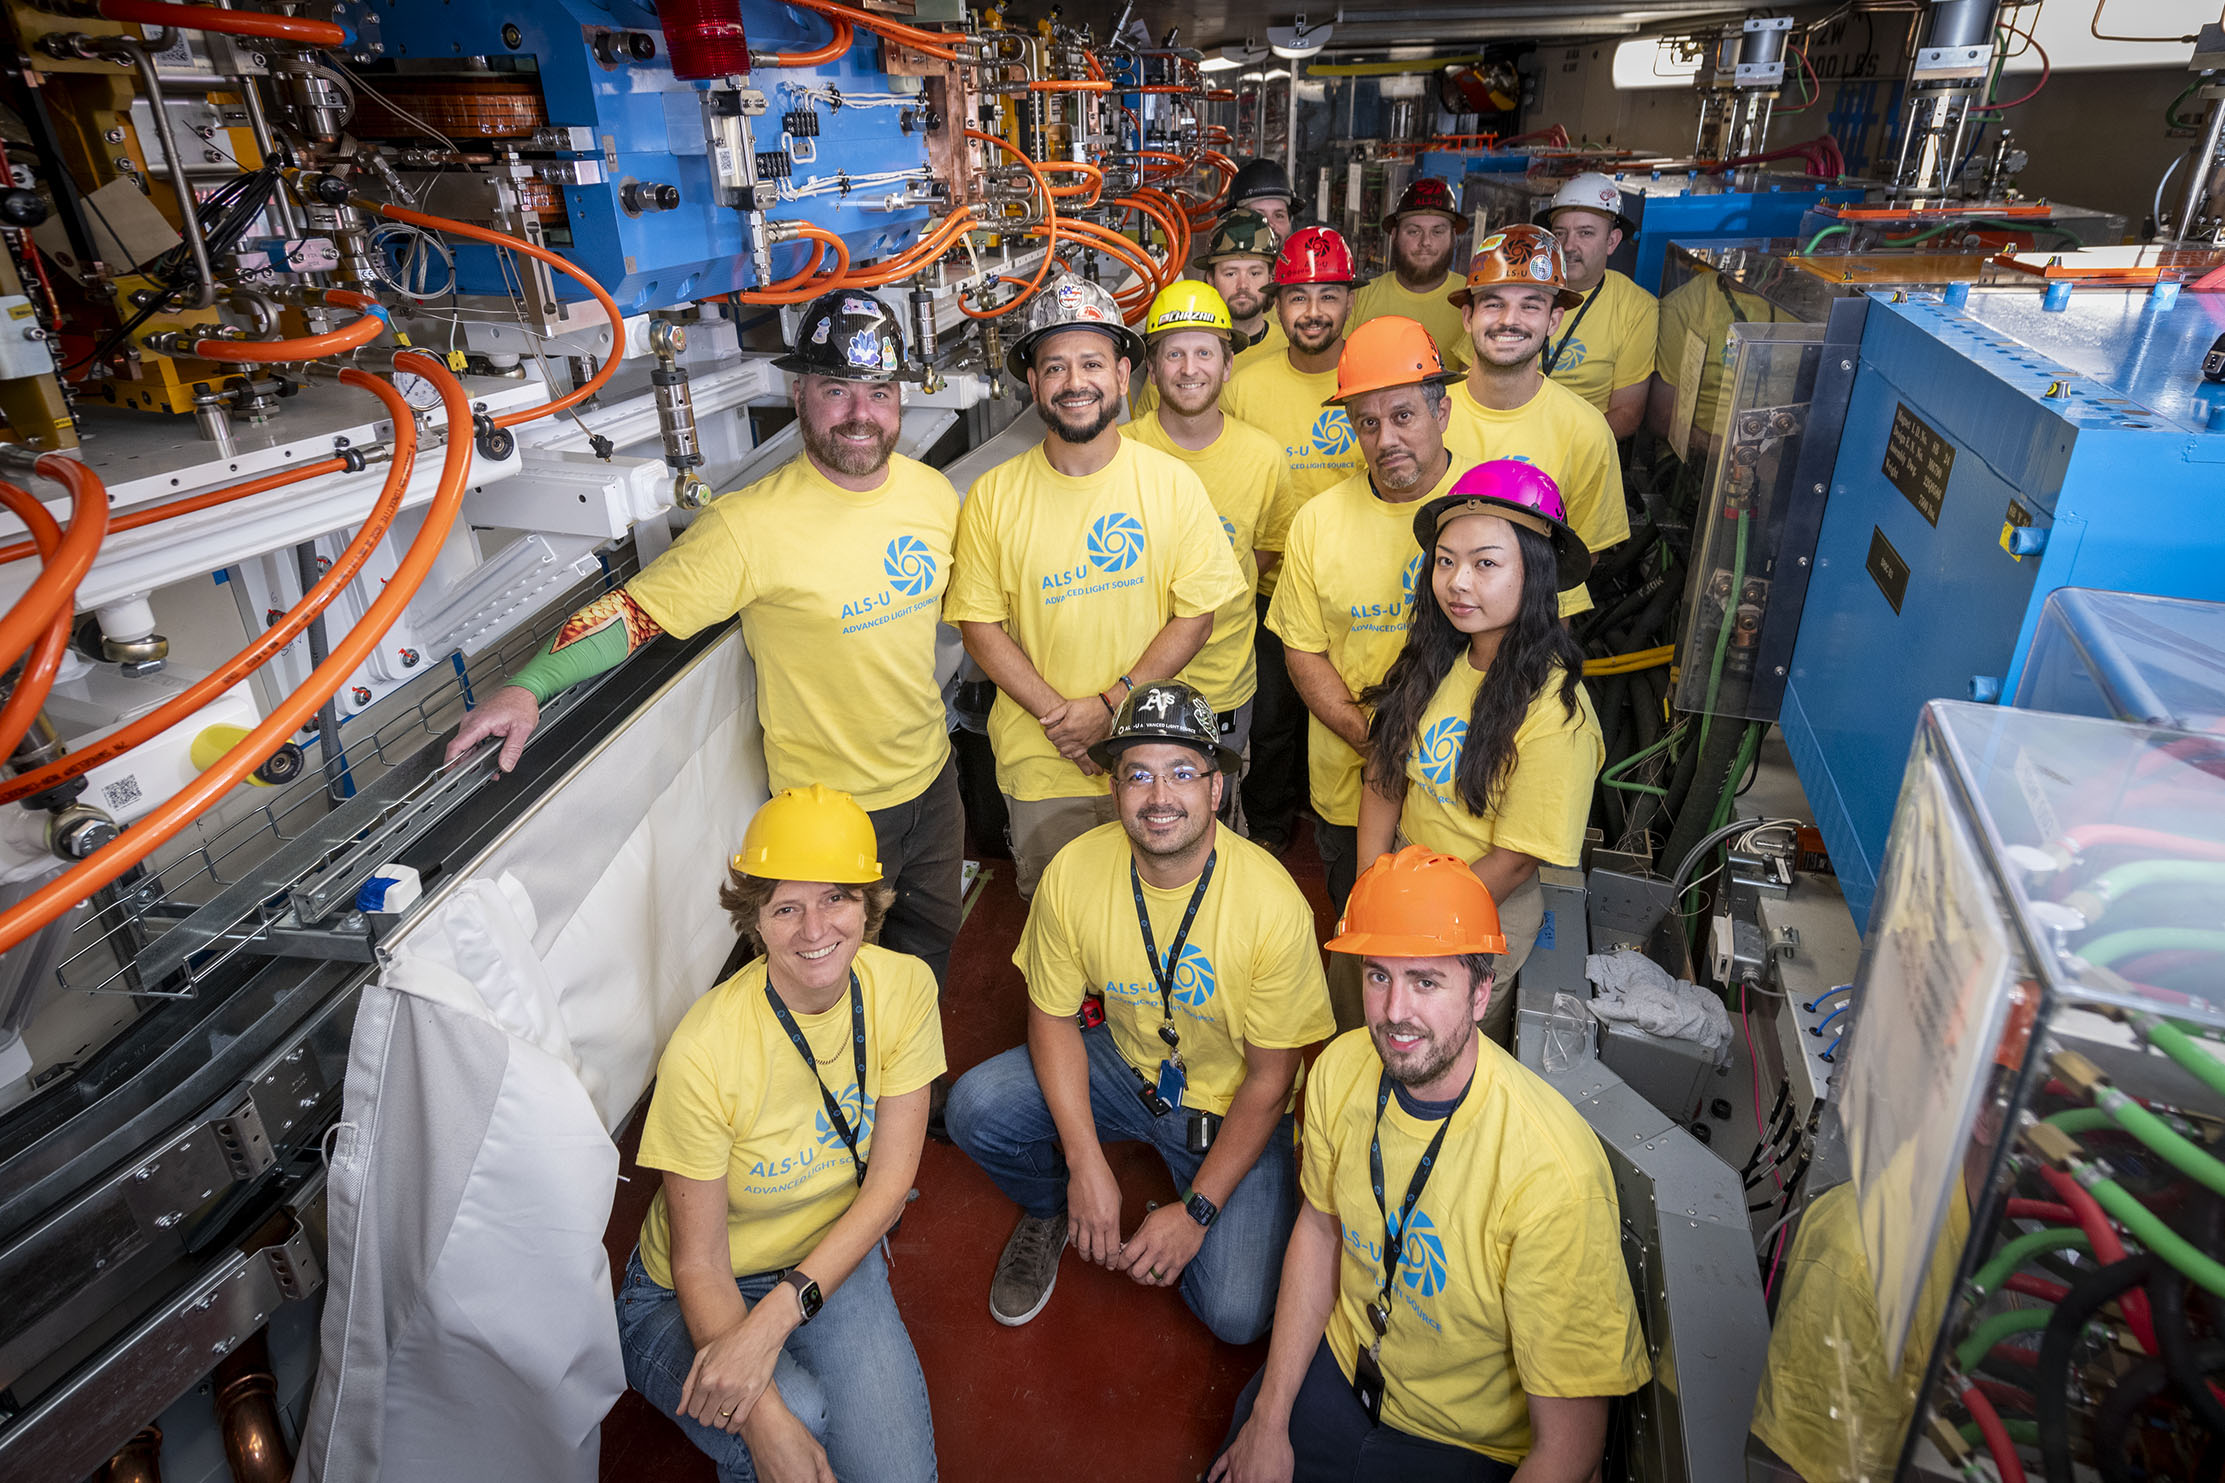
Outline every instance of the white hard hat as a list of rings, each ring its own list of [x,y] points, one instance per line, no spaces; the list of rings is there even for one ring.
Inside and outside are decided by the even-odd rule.
[[[1627,234],[1635,229],[1635,224],[1622,213],[1622,190],[1610,176],[1598,172],[1586,172],[1573,177],[1561,186],[1550,202],[1535,218],[1536,224],[1549,227],[1554,213],[1562,208],[1576,207],[1609,215],[1617,227]]]

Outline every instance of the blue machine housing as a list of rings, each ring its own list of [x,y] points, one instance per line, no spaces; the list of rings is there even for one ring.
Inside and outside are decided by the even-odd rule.
[[[539,0],[529,5],[448,4],[446,0],[342,0],[334,17],[401,62],[477,57],[529,59],[543,91],[549,125],[590,128],[601,151],[569,156],[603,162],[602,184],[561,186],[572,243],[558,250],[602,283],[626,313],[639,313],[759,285],[749,256],[752,244],[744,213],[716,201],[698,98],[711,85],[673,77],[655,11],[627,0]],[[832,108],[820,103],[816,163],[796,165],[796,178],[844,172],[856,176],[927,167],[926,135],[917,129],[904,133],[895,108]],[[768,111],[753,121],[759,154],[784,149],[779,117],[804,104],[781,84],[807,81],[855,92],[893,92],[888,74],[878,70],[882,42],[861,29],[849,53],[817,69],[765,69],[748,80],[767,95]],[[779,202],[767,215],[817,225],[842,236],[854,262],[893,254],[917,241],[931,214],[925,207],[870,214],[842,194]],[[827,24],[806,11],[745,0],[742,19],[753,50],[802,50],[826,41]],[[455,242],[460,293],[509,295],[512,280],[492,248]],[[641,31],[657,38],[656,57],[606,66],[592,52],[592,34],[613,29]],[[678,185],[682,204],[675,210],[631,216],[620,205],[620,184],[627,180]],[[800,271],[809,244],[787,244],[774,251],[774,271],[782,277]],[[576,282],[556,275],[559,298],[587,298]],[[516,47],[503,39],[506,25],[519,33]]]
[[[1779,723],[1856,920],[1866,919],[1916,720],[1924,702],[1945,698],[1991,700],[2013,693],[2047,594],[2071,585],[2207,600],[2225,598],[2225,389],[2201,381],[2201,355],[2225,326],[2225,306],[2194,295],[2082,292],[2054,311],[2037,290],[1975,289],[1959,310],[1933,295],[1898,303],[1873,295]]]
[[[1748,237],[1779,237],[1791,235],[1807,212],[1821,201],[1861,200],[1861,189],[1820,187],[1800,176],[1784,177],[1781,184],[1764,178],[1763,189],[1748,191],[1721,190],[1721,179],[1693,172],[1622,172],[1614,176],[1623,189],[1624,212],[1636,222],[1639,230],[1618,252],[1611,264],[1652,293],[1660,293],[1665,254],[1670,244],[1705,245],[1731,242]]]

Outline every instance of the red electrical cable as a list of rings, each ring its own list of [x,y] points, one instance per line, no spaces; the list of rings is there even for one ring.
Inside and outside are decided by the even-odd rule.
[[[34,471],[63,484],[73,499],[69,524],[52,557],[16,603],[0,619],[0,668],[13,664],[59,614],[72,611],[76,589],[92,565],[109,523],[109,500],[104,484],[85,465],[51,452],[38,458]]]
[[[2028,1219],[2039,1220],[2051,1225],[2069,1225],[2076,1221],[2076,1213],[2068,1206],[2060,1203],[2011,1197],[2007,1202],[2005,1214],[2010,1219]]]
[[[1962,1397],[1963,1403],[1979,1427],[2002,1483],[2027,1483],[2027,1477],[2008,1432],[1992,1402],[1975,1385],[1965,1388]]]
[[[407,403],[389,383],[353,368],[340,372],[340,381],[368,390],[385,402],[394,430],[391,465],[377,499],[351,542],[299,602],[226,662],[160,706],[51,763],[0,784],[0,806],[41,793],[128,752],[205,706],[291,644],[358,574],[397,516],[414,467],[418,430]]]
[[[351,33],[341,25],[299,17],[150,0],[99,0],[98,13],[109,20],[299,43],[309,47],[336,48],[347,44]]]
[[[2014,31],[2010,34],[2021,37],[2039,54],[2041,61],[2041,73],[2039,79],[2027,93],[2009,101],[1976,105],[1969,107],[1968,112],[1998,111],[2018,106],[2029,101],[2039,93],[2051,78],[2051,63],[2044,48],[2027,32]]]
[[[2004,1290],[2035,1298],[2052,1303],[2059,1303],[2069,1294],[2068,1286],[2021,1272],[2010,1275],[2003,1283]]]
[[[2072,1175],[2044,1164],[2038,1166],[2042,1178],[2077,1216],[2077,1224],[2087,1235],[2095,1261],[2105,1266],[2125,1260],[2126,1253],[2120,1237],[2097,1201]],[[2158,1354],[2159,1348],[2145,1292],[2137,1287],[2127,1290],[2117,1302],[2138,1343],[2148,1355]]]
[[[142,861],[248,775],[312,717],[384,637],[423,582],[455,522],[467,484],[473,452],[472,413],[468,396],[440,359],[412,349],[396,357],[396,366],[428,378],[439,392],[447,419],[447,443],[439,487],[407,552],[361,619],[334,645],[328,659],[217,762],[98,851],[0,913],[0,953],[6,953]]]
[[[61,607],[36,643],[0,713],[0,758],[10,757],[31,728],[45,702],[68,646],[74,618],[74,604]],[[10,486],[0,485],[0,500],[24,522],[43,558],[50,559],[62,538],[61,527],[35,498]]]

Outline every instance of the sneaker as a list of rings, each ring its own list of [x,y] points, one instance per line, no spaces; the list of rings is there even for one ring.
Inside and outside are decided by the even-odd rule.
[[[989,1307],[995,1320],[1006,1326],[1020,1326],[1032,1320],[1045,1306],[1055,1286],[1059,1262],[1068,1240],[1068,1216],[1063,1208],[1051,1217],[1037,1218],[1023,1212],[1000,1257],[992,1285]]]

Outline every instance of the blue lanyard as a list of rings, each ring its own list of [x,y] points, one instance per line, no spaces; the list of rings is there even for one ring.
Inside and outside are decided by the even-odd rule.
[[[1395,1226],[1385,1198],[1385,1180],[1380,1139],[1381,1121],[1392,1094],[1392,1079],[1387,1069],[1380,1073],[1376,1119],[1370,1147],[1370,1171],[1373,1194],[1385,1221],[1384,1271],[1378,1296],[1366,1309],[1378,1345],[1387,1331],[1390,1290],[1403,1255],[1415,1207],[1438,1158],[1453,1119],[1472,1084],[1473,1077],[1454,1100],[1414,1169]]]

